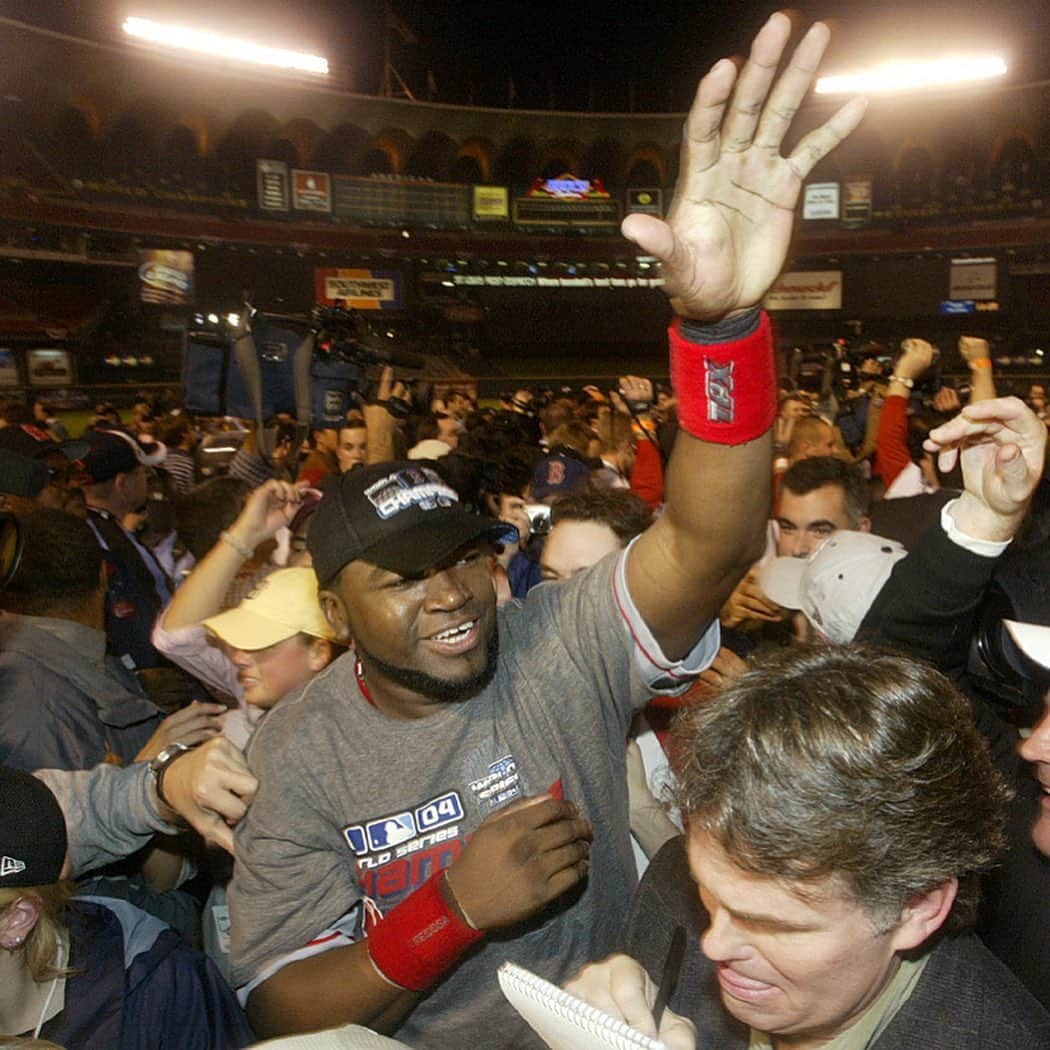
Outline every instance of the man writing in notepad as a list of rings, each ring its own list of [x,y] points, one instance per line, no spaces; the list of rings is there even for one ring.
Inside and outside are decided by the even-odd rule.
[[[679,692],[715,657],[718,609],[761,548],[769,503],[770,428],[777,411],[770,327],[758,306],[784,264],[803,178],[860,121],[863,103],[850,103],[781,158],[780,147],[829,39],[821,24],[805,36],[776,86],[773,81],[792,29],[786,15],[774,15],[759,34],[743,71],[723,60],[704,78],[686,125],[679,184],[668,221],[632,214],[623,233],[660,261],[677,320],[669,332],[681,430],[667,473],[665,514],[630,546],[570,581],[536,589],[525,603],[497,610],[489,565],[493,545],[511,538],[503,524],[468,513],[435,474],[414,462],[374,464],[342,476],[326,491],[308,538],[326,614],[339,640],[356,649],[275,710],[253,739],[247,759],[260,781],[259,794],[236,836],[237,867],[230,893],[233,975],[257,1032],[268,1036],[353,1021],[396,1033],[412,1046],[533,1046],[498,993],[494,971],[509,957],[558,982],[611,947],[632,886],[623,747],[629,718],[653,691]]]
[[[845,647],[786,652],[742,677],[675,727],[676,797],[687,820],[687,836],[668,843],[652,862],[634,900],[622,940],[626,953],[585,968],[568,987],[576,995],[654,1036],[653,987],[676,925],[689,934],[686,962],[659,1035],[671,1050],[710,1046],[734,1050],[911,1050],[915,1047],[973,1050],[1050,1046],[1050,1015],[972,933],[980,874],[991,867],[1002,847],[1007,792],[960,693],[928,665],[882,651]]]

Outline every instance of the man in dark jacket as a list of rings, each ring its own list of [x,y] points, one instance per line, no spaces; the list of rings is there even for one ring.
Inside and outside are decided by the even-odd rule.
[[[684,925],[694,944],[671,1006],[690,1020],[665,1014],[659,1036],[673,1049],[701,1046],[769,1048],[779,1045],[976,1050],[1050,1045],[1050,1016],[976,938],[966,933],[976,913],[979,873],[990,866],[998,852],[1007,793],[962,698],[945,678],[918,662],[872,650],[827,647],[782,653],[688,714],[676,729],[677,800],[689,820],[684,855],[680,839],[664,848],[635,897],[621,955],[584,969],[569,989],[655,1035],[651,1012],[656,978],[676,923]]]
[[[1037,708],[1050,694],[1050,671],[1021,656],[1000,624],[1000,616],[1041,624],[1050,624],[1050,564],[1047,554],[1046,480],[1041,493],[1035,490],[1043,469],[1047,437],[1044,423],[1018,399],[1006,398],[970,406],[959,419],[932,432],[931,438],[951,446],[966,442],[962,457],[966,491],[942,512],[942,526],[930,530],[905,560],[899,562],[862,624],[860,636],[924,659],[951,677],[970,698],[977,725],[986,738],[996,765],[1014,789],[1007,826],[1008,847],[1000,863],[986,878],[977,928],[982,940],[1050,1010],[1050,807],[1045,798],[1050,776],[1050,714],[1034,729],[1021,748],[1017,727],[1007,720],[1008,704],[1026,699]],[[1029,535],[1010,543],[1026,521],[1034,490],[1037,505]],[[977,440],[984,428],[993,439]]]

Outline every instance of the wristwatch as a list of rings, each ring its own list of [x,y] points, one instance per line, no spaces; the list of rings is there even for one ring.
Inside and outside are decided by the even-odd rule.
[[[157,795],[161,802],[168,806],[162,790],[163,778],[167,769],[174,760],[183,753],[193,749],[184,743],[172,743],[161,750],[149,763],[149,769],[152,776]]]

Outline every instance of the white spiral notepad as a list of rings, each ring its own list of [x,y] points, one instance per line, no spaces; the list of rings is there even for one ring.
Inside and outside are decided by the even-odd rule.
[[[499,967],[498,978],[502,991],[508,1000],[551,1050],[665,1050],[664,1044],[648,1037],[527,970],[511,962],[505,962]]]

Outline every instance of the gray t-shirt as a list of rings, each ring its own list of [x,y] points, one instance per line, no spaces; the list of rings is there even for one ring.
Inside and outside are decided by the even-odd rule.
[[[628,826],[625,743],[631,713],[656,691],[679,692],[717,653],[718,632],[715,624],[684,662],[665,661],[627,595],[623,556],[612,556],[575,580],[534,589],[524,604],[515,603],[499,611],[499,671],[479,696],[414,722],[389,719],[369,704],[358,688],[352,654],[343,658],[273,710],[251,741],[248,761],[260,780],[258,795],[237,832],[237,863],[229,894],[232,925],[232,977],[243,996],[283,964],[354,937],[353,921],[331,932],[348,913],[359,921],[365,896],[386,912],[459,854],[484,817],[514,799],[560,789],[594,825],[590,873],[585,883],[518,928],[495,932],[473,949],[417,1006],[397,1034],[412,1046],[526,1047],[539,1044],[499,993],[495,972],[509,958],[558,983],[569,977],[585,962],[612,951],[635,881]]]

